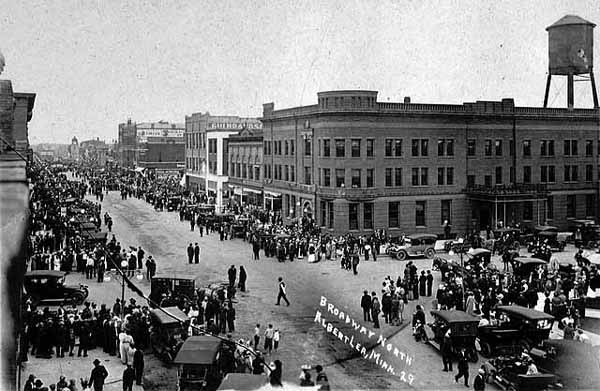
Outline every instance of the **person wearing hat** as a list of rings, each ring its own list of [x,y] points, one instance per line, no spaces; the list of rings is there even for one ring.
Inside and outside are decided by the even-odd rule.
[[[34,384],[35,386],[35,388],[33,388],[33,391],[40,391],[42,389],[43,383],[41,379],[36,379]]]
[[[34,386],[35,380],[36,380],[35,375],[31,374],[30,374],[27,381],[25,383],[24,387],[24,391],[32,391]]]
[[[479,368],[477,376],[474,378],[473,383],[473,387],[475,391],[485,391],[485,383],[486,385],[485,378],[485,370],[483,366]]]
[[[270,366],[271,370],[269,374],[269,378],[271,386],[276,387],[282,387],[282,364],[280,360],[275,360]]]
[[[123,383],[123,391],[132,391],[134,379],[135,379],[135,372],[131,364],[128,364],[123,373],[122,381]]]
[[[323,367],[321,365],[317,365],[315,368],[317,373],[316,380],[316,384],[320,386],[320,391],[329,391],[330,387],[326,373],[323,371]]]
[[[88,385],[91,389],[93,387],[94,391],[102,391],[103,389],[105,379],[108,377],[108,372],[105,367],[101,365],[100,360],[96,359],[93,361],[94,367],[91,372]]]
[[[300,386],[303,387],[311,387],[315,385],[315,383],[311,380],[311,376],[310,372],[311,366],[307,364],[301,366],[301,373],[299,377],[300,381]]]
[[[65,376],[61,375],[58,382],[56,384],[56,388],[59,390],[63,390],[63,389],[68,387],[68,383],[67,382]]]

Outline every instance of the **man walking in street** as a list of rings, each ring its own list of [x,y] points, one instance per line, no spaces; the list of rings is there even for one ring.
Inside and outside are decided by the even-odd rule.
[[[280,305],[280,300],[283,299],[287,304],[287,306],[291,305],[286,296],[286,285],[284,282],[282,277],[278,277],[279,285],[279,291],[276,305]]]
[[[427,297],[431,297],[432,295],[432,287],[434,279],[433,275],[432,275],[430,270],[427,270],[426,280],[427,292]]]
[[[140,271],[143,267],[143,260],[145,253],[141,246],[139,247],[138,248],[137,255],[138,269],[140,269]]]
[[[374,328],[380,328],[378,316],[381,311],[381,306],[375,292],[372,292],[372,302],[371,311],[372,319],[374,323]]]
[[[187,249],[188,261],[189,264],[192,264],[194,255],[194,248],[192,244],[193,243],[190,243]]]
[[[234,265],[231,265],[231,266],[228,271],[228,275],[229,285],[230,287],[234,287],[237,276],[237,271]]]
[[[104,366],[100,364],[100,360],[96,359],[93,361],[94,367],[91,373],[88,385],[91,389],[93,387],[94,391],[102,391],[103,389],[105,379],[108,377],[108,372]]]
[[[238,288],[239,288],[241,292],[245,292],[246,286],[247,273],[246,272],[243,266],[240,266],[239,277],[238,284]]]
[[[199,264],[200,247],[199,246],[197,242],[195,243],[194,252],[194,260],[195,264]]]
[[[123,383],[123,391],[132,391],[134,379],[135,379],[135,372],[131,364],[127,364],[127,366],[123,373],[122,381]]]
[[[369,295],[367,290],[365,290],[361,299],[361,307],[363,310],[364,321],[371,321],[371,306],[372,302],[371,300],[371,296]]]
[[[257,350],[260,340],[260,324],[256,324],[256,326],[254,330],[254,336],[253,334],[254,342],[254,350]]]
[[[265,335],[264,349],[266,354],[270,354],[272,351],[273,345],[274,329],[272,324],[269,324],[267,329],[265,330],[264,337]]]
[[[143,351],[140,349],[136,349],[133,356],[133,369],[134,367],[135,375],[136,385],[142,385],[142,379],[144,367],[144,358]]]
[[[469,378],[468,369],[468,359],[466,355],[466,351],[465,348],[462,348],[458,356],[458,372],[456,376],[455,374],[455,382],[458,383],[458,380],[462,377],[464,377],[464,383],[467,388],[468,386],[468,376]]]

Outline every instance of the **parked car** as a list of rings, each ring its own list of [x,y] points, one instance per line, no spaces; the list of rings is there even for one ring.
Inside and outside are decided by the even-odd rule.
[[[78,305],[83,303],[89,294],[87,285],[82,284],[76,285],[69,285],[65,284],[67,273],[62,271],[42,270],[35,270],[26,273],[24,279],[24,287],[26,292],[36,304],[53,302],[70,303]]]
[[[559,233],[558,228],[553,226],[536,226],[534,229],[534,233],[533,240],[528,243],[527,248],[528,252],[532,253],[542,244],[549,246],[552,251],[563,251],[566,245],[567,237],[571,234]]]
[[[187,323],[189,319],[186,314],[177,307],[165,307],[161,309],[154,309],[150,311],[151,319],[150,345],[153,353],[162,360],[168,363],[172,362],[182,344],[187,332]]]
[[[554,320],[554,316],[532,309],[515,305],[509,306],[499,306],[495,307],[497,323],[478,327],[478,338],[482,356],[490,357],[497,352],[503,352],[528,351],[533,347],[540,345],[543,340],[548,339]]]
[[[539,391],[546,390],[551,386],[556,384],[556,376],[550,373],[527,374],[527,365],[520,355],[516,354],[514,355],[502,356],[496,357],[484,363],[483,368],[488,382],[497,385],[501,390],[510,391]]]
[[[388,248],[388,253],[392,258],[400,260],[405,260],[409,257],[414,256],[425,256],[428,258],[433,259],[436,253],[435,248],[435,244],[437,240],[437,235],[433,234],[413,234],[405,238],[404,243],[393,245]]]
[[[450,329],[450,336],[454,353],[457,354],[462,348],[466,349],[467,356],[471,362],[475,363],[479,359],[475,345],[477,335],[479,320],[478,318],[470,315],[463,311],[434,310],[430,312],[434,319],[434,322],[428,324],[434,334],[433,338],[429,338],[429,343],[437,349],[440,350],[446,332]]]
[[[220,362],[221,352],[223,348],[223,344],[221,340],[213,336],[207,335],[202,336],[193,336],[188,338],[181,347],[173,362],[178,365],[176,387],[177,391],[193,391],[210,389],[215,390],[220,384],[223,378]]]

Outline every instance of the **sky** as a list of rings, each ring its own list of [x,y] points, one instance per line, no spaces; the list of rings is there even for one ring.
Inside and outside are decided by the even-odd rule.
[[[37,93],[30,133],[30,143],[69,143],[74,135],[81,141],[98,137],[109,142],[117,138],[118,124],[130,118],[136,122],[158,121],[183,122],[190,113],[209,112],[214,115],[261,116],[263,103],[274,102],[277,109],[317,103],[316,92],[339,89],[367,89],[379,91],[378,101],[402,101],[404,95],[419,103],[456,103],[514,98],[517,106],[542,106],[548,65],[546,28],[566,14],[574,14],[600,24],[600,3],[596,0],[486,1],[382,0],[251,1],[235,0],[0,0],[0,48],[6,59],[6,70],[0,77],[12,80],[14,91]],[[549,100],[552,107],[566,106],[566,81],[555,76]],[[575,107],[591,107],[591,94],[588,83],[575,83]]]

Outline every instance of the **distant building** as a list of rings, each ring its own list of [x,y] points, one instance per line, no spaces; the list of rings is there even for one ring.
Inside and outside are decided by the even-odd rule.
[[[105,167],[107,160],[107,154],[109,148],[105,142],[98,139],[92,140],[81,141],[79,148],[80,158],[83,160],[101,167]]]
[[[73,137],[71,144],[69,147],[69,158],[74,161],[80,161],[79,145],[78,141],[76,137]]]
[[[119,158],[119,164],[124,167],[133,168],[138,166],[148,168],[156,168],[172,170],[183,170],[184,160],[184,134],[185,128],[183,124],[173,124],[165,121],[136,123],[129,120],[125,123],[119,124],[118,154]]]
[[[257,118],[245,118],[234,116],[213,116],[208,113],[195,113],[185,118],[185,163],[186,185],[192,192],[203,193],[214,199],[218,208],[222,208],[229,202],[228,175],[228,161],[229,157],[228,148],[228,138],[239,133],[242,129],[257,130],[262,128],[262,124]]]

